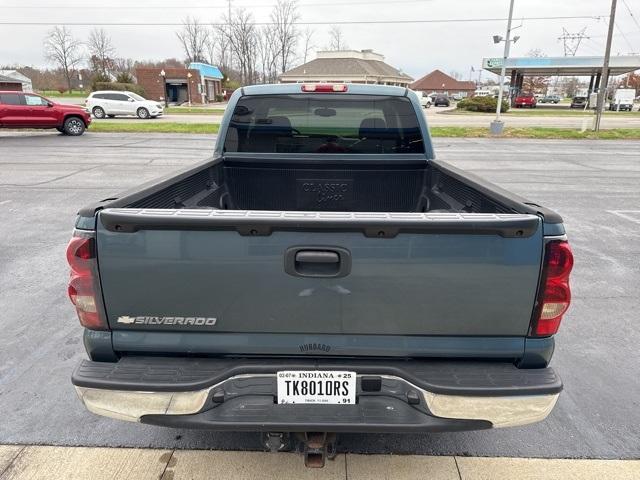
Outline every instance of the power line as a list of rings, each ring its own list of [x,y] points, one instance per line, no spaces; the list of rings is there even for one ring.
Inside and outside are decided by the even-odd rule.
[[[224,5],[153,5],[137,6],[127,5],[119,6],[115,5],[107,6],[103,5],[99,6],[93,5],[71,5],[17,5],[3,6],[2,9],[35,9],[39,10],[50,9],[58,10],[63,9],[106,10],[116,9],[121,10],[149,10],[149,8],[156,8],[164,10],[173,9],[185,10],[190,9],[213,10],[224,10],[228,7]],[[378,2],[370,0],[363,0],[359,1],[350,1],[331,3],[324,2],[318,3],[309,3],[299,4],[297,8],[316,7],[329,7],[357,5],[373,5],[377,4],[384,5],[389,4],[388,0]],[[241,8],[274,8],[276,4],[259,3],[261,4],[243,4],[237,6]],[[424,3],[432,0],[394,0],[394,4],[401,3]]]
[[[618,31],[621,35],[627,44],[627,45],[630,49],[629,54],[634,56],[635,52],[633,47],[624,33],[616,23],[615,26],[618,30]]]
[[[319,25],[369,25],[392,24],[418,24],[441,23],[472,23],[495,22],[502,22],[508,20],[505,18],[453,18],[451,19],[423,19],[401,20],[379,20],[375,21],[371,20],[323,21],[308,21],[296,22],[296,24],[308,26]],[[177,26],[192,25],[191,23],[177,22],[76,22],[62,21],[64,22],[45,21],[0,21],[0,25],[23,26],[135,26]],[[593,19],[598,20],[608,17],[605,15],[591,15],[587,16],[555,16],[533,17],[519,17],[523,20],[537,21],[556,20],[579,19]],[[200,22],[199,25],[220,26],[229,26],[229,22]],[[275,22],[255,22],[254,25],[263,26],[275,25]]]
[[[630,16],[635,24],[638,28],[639,32],[640,30],[640,23],[636,17],[634,15],[626,0],[622,0]]]

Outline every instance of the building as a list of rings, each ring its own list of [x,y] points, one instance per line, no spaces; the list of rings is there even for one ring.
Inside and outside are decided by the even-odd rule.
[[[4,78],[4,80],[0,80],[0,89],[9,90],[17,90],[27,92],[33,92],[32,80],[19,72],[15,70],[0,70],[0,77]],[[19,88],[15,87],[19,84]],[[8,88],[4,88],[3,85],[7,87]],[[13,88],[10,86],[13,85]]]
[[[313,83],[319,82],[324,83],[353,83],[407,86],[412,82],[413,78],[384,62],[384,56],[369,50],[346,50],[342,51],[318,51],[316,59],[294,68],[280,75],[279,80],[283,83],[300,83],[304,82]]]
[[[188,68],[154,68],[142,67],[136,69],[137,83],[144,88],[145,96],[149,99],[177,104],[189,103],[202,104],[216,101],[216,96],[222,94],[222,85],[223,75],[217,67],[207,64],[194,62],[190,64]]]
[[[410,85],[411,90],[422,91],[429,94],[433,92],[442,93],[450,96],[457,94],[464,97],[468,96],[472,96],[477,87],[473,81],[460,81],[448,75],[437,69],[424,76]]]

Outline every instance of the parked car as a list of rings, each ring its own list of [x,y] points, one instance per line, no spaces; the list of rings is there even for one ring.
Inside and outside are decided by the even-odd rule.
[[[433,104],[435,107],[442,106],[449,107],[450,105],[450,100],[448,96],[444,94],[438,94],[434,97]]]
[[[531,93],[523,93],[525,94],[520,94],[515,98],[514,102],[514,106],[517,108],[527,107],[531,108],[535,108],[537,105],[537,100],[535,96]]]
[[[74,136],[82,135],[91,122],[90,116],[84,108],[74,105],[59,104],[37,94],[12,91],[0,91],[0,128],[19,128],[56,129],[62,133]]]
[[[620,88],[615,91],[614,97],[609,105],[609,110],[622,111],[632,111],[634,102],[635,93],[635,89],[624,89]]]
[[[561,101],[561,97],[558,95],[548,95],[543,97],[543,98],[538,101],[541,103],[550,103],[557,104]]]
[[[574,96],[572,100],[570,106],[570,108],[579,108],[583,109],[586,108],[587,104],[587,97],[585,96]]]
[[[451,97],[453,100],[458,101],[462,100],[464,97],[462,93],[454,93]]]
[[[136,93],[127,91],[97,91],[91,93],[85,102],[87,109],[92,113],[95,118],[101,119],[107,117],[112,118],[119,115],[131,115],[136,116],[142,119],[154,118],[162,115],[164,110],[162,103],[146,99]]]
[[[436,159],[419,97],[407,88],[353,84],[280,84],[243,87],[232,94],[212,158],[169,176],[81,209],[66,253],[71,269],[68,291],[84,329],[84,344],[90,360],[83,360],[71,377],[82,403],[95,414],[157,426],[263,432],[265,446],[275,452],[299,442],[309,465],[321,467],[328,452],[334,452],[336,432],[405,433],[502,428],[541,421],[553,410],[563,382],[549,365],[554,349],[554,336],[570,303],[569,275],[574,262],[560,215]]]
[[[416,93],[419,99],[420,103],[423,108],[430,108],[432,104],[432,98],[426,94],[422,91],[418,91],[414,92]]]

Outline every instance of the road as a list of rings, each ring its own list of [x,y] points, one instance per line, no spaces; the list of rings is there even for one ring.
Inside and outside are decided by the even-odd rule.
[[[438,156],[563,214],[576,259],[573,282],[573,303],[560,331],[552,365],[559,371],[566,385],[557,407],[545,422],[527,427],[492,431],[414,435],[344,435],[338,444],[342,452],[450,455],[622,458],[640,458],[640,368],[638,362],[638,286],[640,282],[640,166],[638,160],[639,142],[589,141],[553,141],[438,138],[435,142]],[[80,327],[65,294],[68,275],[64,254],[78,208],[208,156],[212,150],[214,136],[110,134],[88,134],[75,138],[48,132],[1,132],[0,137],[0,263],[0,399],[4,410],[0,428],[0,443],[121,446],[241,450],[261,448],[256,434],[171,430],[101,418],[84,411],[68,380],[73,369],[84,355]]]
[[[538,116],[529,115],[525,112],[502,117],[507,127],[547,127],[580,129],[585,128],[590,129],[594,118],[590,113],[582,116],[568,115],[546,116]],[[488,127],[495,116],[494,114],[448,114],[442,113],[448,109],[433,107],[424,111],[430,126]],[[133,117],[119,117],[111,119],[93,120],[99,122],[167,122],[190,123],[210,123],[215,124],[220,123],[222,115],[181,114],[168,114],[155,119],[143,120]],[[626,115],[603,115],[601,124],[602,128],[640,128],[640,111],[634,116]]]

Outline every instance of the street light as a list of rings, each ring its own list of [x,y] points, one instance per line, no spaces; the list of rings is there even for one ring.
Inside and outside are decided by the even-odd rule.
[[[166,109],[168,106],[167,94],[166,81],[166,73],[164,69],[162,69],[160,73],[160,75],[163,79],[163,91],[164,95],[163,95],[165,106]]]
[[[191,82],[192,74],[193,73],[189,72],[187,74],[187,83],[188,99],[188,103],[189,107],[191,107],[191,103],[190,86]]]
[[[503,41],[505,44],[499,84],[499,91],[496,112],[496,119],[490,123],[491,134],[498,135],[502,133],[504,125],[500,118],[504,84],[504,80],[506,68],[506,62],[509,55],[510,46],[512,42],[515,43],[521,37],[517,36],[510,40],[512,19],[513,14],[514,0],[510,0],[510,4],[507,28],[506,39],[499,35],[494,35],[493,38],[494,43],[497,44]]]

